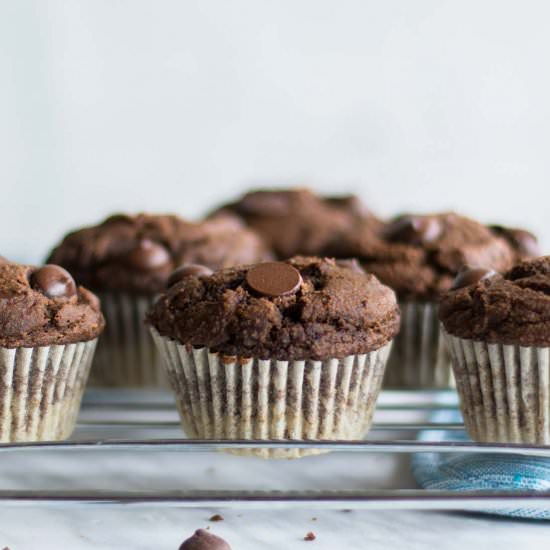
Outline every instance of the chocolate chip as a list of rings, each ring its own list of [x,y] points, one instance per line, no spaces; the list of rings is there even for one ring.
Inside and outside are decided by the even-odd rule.
[[[246,282],[251,288],[260,294],[267,296],[275,297],[287,295],[295,293],[300,287],[302,283],[302,278],[299,271],[291,265],[283,262],[267,262],[258,265],[249,270],[246,275]]]
[[[179,550],[231,550],[231,548],[225,540],[211,533],[204,529],[198,529],[193,535],[193,536],[183,542],[179,548]]]
[[[513,236],[514,241],[520,254],[529,257],[537,257],[541,255],[541,252],[537,238],[533,234],[528,231],[524,230],[515,230]]]
[[[438,238],[442,230],[441,224],[437,218],[426,216],[403,216],[388,225],[384,231],[384,236],[391,241],[420,245],[432,242]]]
[[[510,228],[499,225],[493,225],[489,228],[494,232],[508,240],[511,245],[518,251],[521,256],[530,257],[538,257],[541,253],[537,238],[530,232],[526,230],[515,228]]]
[[[456,290],[479,282],[485,279],[492,277],[497,274],[495,271],[490,269],[477,267],[465,266],[458,274],[453,283],[451,290]]]
[[[169,288],[179,282],[189,277],[202,277],[211,275],[214,271],[205,266],[197,264],[188,264],[180,267],[173,272],[170,276],[167,281],[166,287]]]
[[[49,298],[62,297],[73,297],[76,293],[76,285],[74,280],[68,272],[60,266],[49,264],[34,271],[30,278],[31,287],[41,292]]]
[[[142,239],[138,244],[126,257],[126,261],[128,265],[142,271],[152,270],[163,266],[167,264],[171,261],[171,256],[165,247],[148,239]]]

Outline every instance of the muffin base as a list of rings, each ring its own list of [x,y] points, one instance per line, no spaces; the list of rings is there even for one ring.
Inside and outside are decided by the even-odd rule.
[[[384,381],[384,387],[394,389],[444,389],[454,387],[450,356],[443,339],[440,335],[440,326],[438,318],[438,305],[430,302],[418,302],[404,301],[399,304],[401,312],[401,324],[400,331],[395,338],[393,347],[389,358]]]
[[[99,340],[96,356],[90,376],[90,385],[97,387],[126,388],[167,388],[168,384],[160,357],[148,330],[144,323],[146,313],[154,301],[154,297],[139,296],[123,293],[96,293],[101,301],[102,311],[106,320],[106,328]]]
[[[228,356],[210,352],[207,348],[194,349],[162,336],[152,328],[153,337],[163,356],[169,379],[176,394],[176,399],[183,429],[189,437],[209,439],[310,440],[352,440],[362,438],[370,427],[391,343],[371,353],[321,361],[293,361],[265,360]],[[244,449],[233,453],[268,458],[294,458],[323,453],[321,449]]]
[[[492,344],[459,338],[444,332],[452,357],[452,363],[466,429],[472,439],[482,442],[517,443],[540,445],[550,445],[550,348],[524,347],[510,345]]]
[[[73,344],[30,348],[0,348],[0,442],[19,442],[60,440],[68,438],[74,429],[97,341],[97,340]]]

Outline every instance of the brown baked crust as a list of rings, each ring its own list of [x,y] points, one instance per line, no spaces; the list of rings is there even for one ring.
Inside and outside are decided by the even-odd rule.
[[[224,270],[207,277],[190,277],[175,285],[159,298],[148,316],[148,321],[160,334],[183,343],[197,347],[206,347],[225,354],[256,358],[289,360],[312,359],[320,360],[370,352],[383,346],[395,336],[399,327],[399,312],[394,292],[382,284],[373,276],[348,267],[338,266],[334,260],[309,257],[297,257],[287,261],[300,272],[303,282],[299,290],[294,294],[276,297],[259,296],[248,287],[245,280],[247,272],[256,266],[244,266]]]
[[[99,300],[90,292],[81,286],[69,297],[61,297],[49,298],[42,292],[31,287],[31,276],[40,268],[12,263],[0,265],[0,346],[8,348],[46,346],[58,344],[66,344],[91,340],[99,336],[104,327],[104,320],[100,310]]]
[[[325,197],[317,195],[308,189],[286,189],[282,190],[258,190],[249,192],[236,202],[228,204],[214,211],[210,217],[216,217],[222,215],[232,215],[237,217],[262,236],[275,252],[278,258],[285,259],[297,255],[316,255],[333,254],[332,249],[336,247],[341,235],[354,231],[356,224],[361,223],[366,229],[367,225],[374,230],[381,227],[382,223],[367,208],[357,196],[351,195],[336,197]]]
[[[451,291],[444,295],[441,301],[439,314],[446,331],[458,337],[491,343],[511,345],[546,347],[550,345],[550,255],[536,259],[519,263],[503,276],[496,275],[463,288]]]
[[[273,256],[261,239],[235,219],[226,218],[195,223],[188,222],[174,215],[154,215],[144,214],[132,215],[119,214],[110,217],[98,225],[84,228],[68,234],[49,256],[48,262],[63,266],[72,273],[78,282],[98,291],[121,291],[130,293],[150,295],[162,291],[169,275],[177,268],[184,264],[200,264],[216,269],[244,263],[250,263],[269,259]],[[144,242],[155,249],[160,256],[141,262],[135,256],[135,252]]]
[[[541,250],[537,236],[526,229],[493,224],[488,226],[491,231],[498,236],[506,239],[512,250],[514,255],[514,263],[535,258],[541,256]]]
[[[452,212],[446,213],[418,216],[401,215],[390,222],[380,236],[369,230],[346,235],[341,244],[341,250],[348,256],[357,257],[368,273],[374,273],[382,282],[395,290],[399,299],[415,301],[433,301],[450,288],[455,276],[463,265],[484,266],[499,271],[505,271],[513,265],[514,253],[506,240],[496,235],[483,225],[475,221]],[[409,234],[393,235],[387,231],[406,218],[411,218],[436,229],[436,237],[424,242],[420,239],[412,242]]]

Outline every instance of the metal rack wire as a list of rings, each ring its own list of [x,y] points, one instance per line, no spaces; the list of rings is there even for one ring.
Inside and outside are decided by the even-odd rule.
[[[445,453],[486,453],[517,454],[550,458],[550,448],[521,445],[480,444],[461,441],[419,441],[416,436],[425,431],[443,430],[459,433],[464,430],[461,423],[433,420],[433,412],[457,409],[456,396],[451,392],[383,392],[369,438],[364,441],[231,441],[186,439],[182,437],[173,401],[168,394],[155,394],[139,400],[131,393],[93,392],[86,397],[74,436],[70,441],[8,444],[0,444],[0,457],[10,454],[29,454],[56,451],[67,453],[78,451],[89,457],[94,453],[128,451],[135,453],[171,452],[178,453],[210,453],[222,450],[280,448],[320,449],[337,453],[366,453],[409,454],[430,452]],[[0,504],[52,506],[86,504],[179,507],[285,508],[384,509],[482,510],[527,507],[550,510],[550,492],[529,492],[481,491],[461,493],[415,489],[388,489],[280,491],[192,490],[149,491],[136,490],[0,490]],[[142,431],[147,431],[147,438],[134,437]],[[390,418],[396,413],[400,418],[396,421]],[[278,461],[269,461],[276,469]]]

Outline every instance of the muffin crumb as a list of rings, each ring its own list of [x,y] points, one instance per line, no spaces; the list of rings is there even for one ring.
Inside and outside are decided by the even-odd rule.
[[[305,541],[312,541],[316,540],[316,536],[314,532],[311,531],[307,533],[304,538]]]
[[[224,521],[224,517],[222,515],[218,514],[213,514],[209,519],[209,521],[216,522]]]

